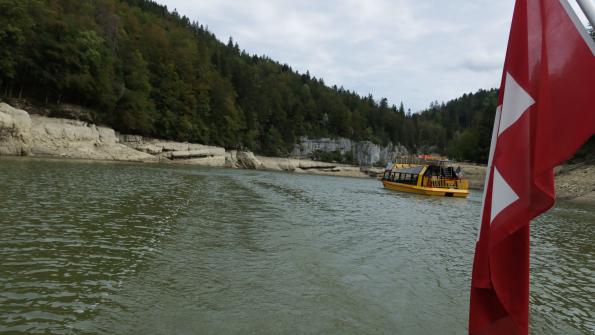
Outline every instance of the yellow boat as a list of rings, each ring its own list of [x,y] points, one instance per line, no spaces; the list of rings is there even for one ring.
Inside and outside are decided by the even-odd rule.
[[[393,164],[389,169],[385,170],[382,180],[384,187],[391,190],[434,196],[458,197],[465,198],[469,195],[468,186],[468,180],[464,179],[459,176],[459,171],[455,171],[454,167],[446,166],[443,161],[438,163],[418,164]]]

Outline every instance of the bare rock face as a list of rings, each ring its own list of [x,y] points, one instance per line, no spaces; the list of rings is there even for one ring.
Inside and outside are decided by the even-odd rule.
[[[262,164],[255,156],[252,152],[244,151],[239,151],[237,154],[237,158],[240,166],[245,169],[255,169],[259,168]]]
[[[391,161],[396,157],[408,154],[408,150],[403,146],[390,144],[383,147],[368,141],[355,142],[345,138],[340,138],[334,139],[326,138],[310,139],[306,137],[302,137],[299,144],[295,145],[291,155],[295,157],[307,158],[312,156],[316,151],[329,152],[340,152],[341,155],[351,154],[360,166],[370,166]]]
[[[321,151],[328,152],[339,151],[342,155],[352,151],[352,148],[354,144],[350,139],[342,138],[332,139],[328,138],[324,138],[310,139],[307,137],[300,137],[300,144],[296,145],[295,146],[291,154],[292,156],[296,156],[303,157],[309,156],[316,151],[320,150]]]
[[[226,153],[225,167],[244,169],[259,169],[264,170],[287,171],[293,171],[299,167],[299,160],[284,158],[259,156],[255,156],[253,152],[247,151],[241,151],[231,150]]]
[[[120,144],[113,129],[70,119],[52,118],[36,115],[30,115],[25,111],[14,108],[4,103],[0,103],[0,155],[31,155],[88,159],[134,161],[156,161],[155,157]]]
[[[226,166],[226,153],[224,148],[192,143],[167,141],[142,137],[137,135],[120,135],[120,139],[121,143],[134,149],[154,156],[161,161],[170,161],[178,163],[208,166],[216,166],[221,167]]]
[[[98,142],[104,145],[114,145],[114,144],[118,143],[118,139],[114,130],[110,128],[104,127],[98,127],[100,126],[96,127],[98,134]]]
[[[28,113],[22,110],[14,108],[5,103],[0,103],[0,155],[29,155],[31,148],[31,119]]]
[[[361,170],[360,167],[347,165],[321,162],[307,159],[281,158],[273,157],[255,156],[256,159],[259,164],[256,168],[261,169],[302,173],[350,177],[366,177],[368,176],[367,172]]]
[[[98,126],[81,121],[66,119],[44,117],[35,115],[31,117],[32,122],[31,131],[32,144],[31,151],[33,155],[48,156],[53,156],[84,159],[117,160],[122,161],[156,161],[155,157],[120,144],[114,130],[110,128]]]
[[[263,164],[252,152],[246,151],[240,151],[232,150],[225,153],[225,167],[233,168],[248,169],[258,169],[263,168]]]
[[[225,161],[224,166],[227,168],[239,168],[239,166],[237,164],[237,151],[235,150],[229,150],[231,151],[226,151],[225,156]]]

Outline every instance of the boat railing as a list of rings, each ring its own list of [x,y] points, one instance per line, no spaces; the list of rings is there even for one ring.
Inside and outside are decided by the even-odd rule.
[[[465,179],[457,179],[449,178],[438,176],[433,176],[431,177],[423,177],[422,186],[435,188],[456,189],[468,189],[468,181]]]
[[[434,165],[445,166],[449,161],[443,157],[433,156],[424,157],[412,156],[403,156],[394,158],[394,163],[400,165],[408,166],[423,165],[427,165],[431,164]]]

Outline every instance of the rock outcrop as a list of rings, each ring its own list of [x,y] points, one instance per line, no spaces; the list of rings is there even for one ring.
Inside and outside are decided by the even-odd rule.
[[[251,152],[245,151],[230,151],[226,153],[226,162],[225,166],[231,168],[252,169],[281,171],[327,175],[357,177],[368,177],[368,171],[363,171],[358,167],[346,165],[321,162],[305,159],[287,158],[256,156]]]
[[[328,138],[310,139],[306,137],[302,137],[299,144],[295,146],[291,154],[294,157],[309,158],[317,151],[328,152],[340,152],[343,156],[351,154],[359,166],[385,165],[384,163],[391,161],[396,157],[408,154],[408,150],[403,146],[390,144],[388,146],[382,147],[369,141],[365,141],[355,142],[345,138],[332,139]]]
[[[15,155],[20,156],[29,154],[31,149],[31,118],[27,112],[12,107],[5,103],[0,103],[0,155]]]
[[[338,151],[344,155],[352,151],[353,147],[353,143],[350,139],[342,138],[333,139],[327,138],[310,139],[307,137],[300,137],[300,143],[295,146],[292,152],[292,156],[298,156],[302,157],[311,156],[315,151],[332,152]]]
[[[214,166],[224,166],[226,154],[224,148],[196,144],[157,140],[134,135],[119,135],[112,129],[77,120],[47,117],[38,115],[30,115],[26,111],[14,108],[4,103],[0,103],[0,155],[26,155],[83,159],[148,162],[169,161],[180,163]]]
[[[31,154],[37,156],[52,156],[82,159],[110,160],[125,161],[156,161],[154,157],[148,154],[134,150],[119,143],[114,130],[110,128],[98,126],[81,121],[32,115],[31,134]]]
[[[0,103],[0,155],[26,155],[83,159],[149,162],[170,162],[211,166],[225,167],[226,153],[224,148],[197,144],[158,140],[135,135],[119,135],[112,129],[77,120],[48,117],[39,115],[30,115],[26,111],[14,108],[4,103]],[[239,158],[243,168],[253,168],[257,166],[255,162],[250,163],[250,156],[246,153],[240,153]]]
[[[0,103],[0,155],[26,155],[60,157],[84,159],[116,160],[131,161],[154,161],[155,157],[132,149],[119,143],[113,129],[97,126],[80,121],[56,118],[51,118],[35,115],[30,115],[25,111],[14,108],[4,103]]]
[[[396,157],[409,155],[408,150],[403,146],[390,144],[384,147],[382,147],[369,141],[356,142],[354,146],[354,156],[358,163],[363,166],[384,165],[388,162],[394,161]]]
[[[226,153],[225,166],[230,168],[251,169],[257,169],[262,168],[263,164],[258,160],[252,152],[246,151],[241,151],[231,150]]]
[[[120,141],[131,148],[154,156],[161,161],[165,160],[174,162],[210,166],[217,166],[221,167],[225,166],[226,158],[226,153],[224,148],[184,142],[178,142],[158,140],[135,135],[120,135]]]

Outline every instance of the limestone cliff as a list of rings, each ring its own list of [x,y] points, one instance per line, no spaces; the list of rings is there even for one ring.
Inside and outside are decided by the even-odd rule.
[[[0,103],[0,155],[26,155],[60,157],[84,159],[118,160],[129,161],[155,161],[153,156],[132,149],[119,143],[113,129],[98,126],[80,121],[56,118],[52,118],[36,115],[30,115],[25,111],[14,108],[4,103]]]
[[[369,166],[387,163],[385,162],[393,161],[395,157],[408,154],[408,150],[404,146],[390,144],[386,146],[380,146],[369,141],[363,141],[355,142],[349,139],[343,138],[332,139],[328,138],[310,139],[306,137],[302,137],[299,144],[295,145],[291,155],[295,157],[308,158],[317,151],[328,152],[340,152],[343,156],[351,154],[359,166]]]

